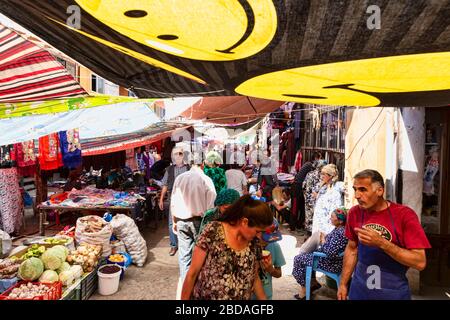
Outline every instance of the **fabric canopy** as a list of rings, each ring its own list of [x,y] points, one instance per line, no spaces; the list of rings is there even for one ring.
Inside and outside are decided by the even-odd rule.
[[[23,38],[15,32],[5,27],[0,24],[0,103],[10,103],[53,99],[61,97],[88,96],[85,91],[66,70],[50,53],[31,42]]]
[[[262,99],[239,96],[235,96],[233,97],[206,97],[197,102],[181,114],[185,118],[195,120],[202,120],[213,123],[222,124],[227,124],[247,122],[255,119],[264,117],[268,113],[273,111],[285,103],[284,102]]]
[[[178,130],[184,130],[190,127],[184,124],[176,123],[157,123],[137,132],[134,132],[130,134],[91,139],[86,139],[81,141],[82,151],[83,156],[88,156],[97,155],[115,152],[129,149],[146,145],[169,137]]]
[[[152,103],[143,103],[136,99],[136,102],[120,103],[89,109],[74,110],[69,112],[7,119],[0,119],[0,145],[6,145],[38,138],[54,132],[78,128],[80,132],[80,139],[86,139],[124,134],[136,131],[144,128],[160,120],[152,110]]]
[[[0,119],[38,115],[71,111],[96,107],[127,102],[139,102],[144,103],[153,101],[153,99],[145,99],[137,100],[136,98],[119,96],[111,96],[102,95],[98,96],[80,97],[73,98],[31,102],[13,103],[0,103]]]
[[[330,105],[367,106],[444,106],[450,103],[450,20],[448,16],[450,1],[399,1],[377,0],[372,5],[366,0],[248,0],[244,1],[134,0],[125,1],[107,0],[1,0],[0,7],[1,12],[104,78],[131,89],[141,97],[205,96],[212,95],[242,95],[273,100]]]

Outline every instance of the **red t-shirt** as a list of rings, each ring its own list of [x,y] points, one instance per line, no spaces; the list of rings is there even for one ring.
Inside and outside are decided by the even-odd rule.
[[[345,235],[350,240],[358,242],[358,238],[354,228],[363,226],[370,227],[380,232],[387,240],[392,241],[397,244],[400,240],[400,246],[407,249],[423,249],[432,248],[419,221],[417,216],[411,208],[395,203],[390,203],[390,209],[395,226],[395,233],[392,224],[392,220],[387,209],[380,211],[371,213],[364,209],[362,209],[357,205],[351,208],[348,213]],[[398,240],[396,235],[398,235]]]

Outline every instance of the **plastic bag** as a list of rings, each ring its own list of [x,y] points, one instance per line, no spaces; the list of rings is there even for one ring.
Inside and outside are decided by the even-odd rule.
[[[102,245],[102,257],[108,257],[111,253],[111,249],[110,240],[112,233],[112,228],[110,224],[100,217],[96,216],[86,216],[78,219],[76,224],[75,237],[77,244],[84,243],[95,245]]]
[[[1,258],[8,255],[12,248],[12,241],[8,233],[0,229],[0,258]]]
[[[141,235],[137,226],[133,219],[123,214],[116,214],[111,221],[111,225],[115,236],[124,243],[126,250],[132,258],[133,263],[139,267],[143,266],[146,260],[147,256],[147,247],[145,239]]]

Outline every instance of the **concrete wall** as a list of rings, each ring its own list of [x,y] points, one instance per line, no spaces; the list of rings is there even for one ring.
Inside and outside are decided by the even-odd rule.
[[[81,65],[79,69],[80,75],[79,81],[81,86],[89,93],[92,91],[92,82],[91,80],[92,72],[88,69],[82,66]]]

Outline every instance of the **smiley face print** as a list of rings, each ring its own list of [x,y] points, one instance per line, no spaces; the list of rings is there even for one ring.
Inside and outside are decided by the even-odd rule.
[[[234,1],[226,0],[150,0],[146,1],[138,0],[117,1],[113,0],[75,0],[81,7],[95,18],[120,33],[140,43],[160,51],[173,55],[190,59],[210,61],[226,61],[240,59],[254,55],[264,49],[271,41],[275,34],[277,27],[277,17],[276,10],[271,0],[238,0]]]
[[[420,92],[450,90],[450,52],[439,52],[357,60],[302,67],[272,72],[254,77],[238,85],[235,91],[243,95],[276,100],[318,104],[335,105],[376,106],[383,103],[383,97]]]

